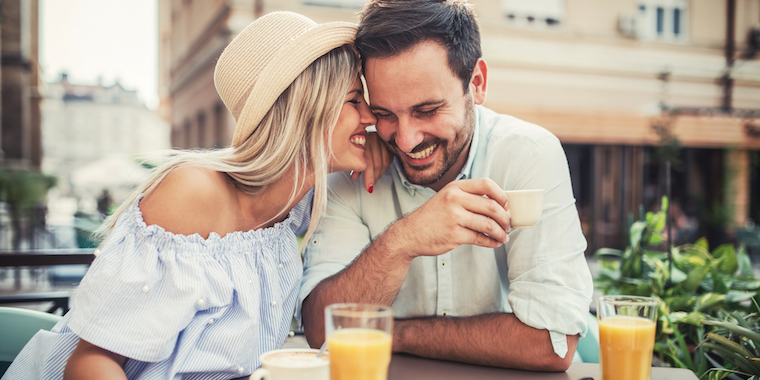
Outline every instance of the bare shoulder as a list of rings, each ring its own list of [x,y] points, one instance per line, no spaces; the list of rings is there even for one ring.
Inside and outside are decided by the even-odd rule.
[[[148,225],[156,224],[168,231],[176,234],[189,235],[197,233],[206,238],[210,232],[223,230],[219,224],[229,220],[229,213],[235,200],[234,188],[231,184],[226,174],[209,169],[195,166],[182,166],[170,172],[155,189],[146,195],[139,205],[145,221]]]

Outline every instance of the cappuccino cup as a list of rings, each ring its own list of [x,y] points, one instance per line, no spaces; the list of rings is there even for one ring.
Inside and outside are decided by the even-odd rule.
[[[329,380],[329,353],[324,353],[321,357],[317,358],[318,349],[305,349],[297,348],[295,349],[280,349],[267,352],[260,356],[260,360],[262,368],[258,369],[250,375],[249,380]]]
[[[534,226],[540,219],[543,207],[543,199],[544,189],[534,189],[532,190],[509,190],[505,192],[507,197],[508,207],[507,211],[511,219],[511,227],[516,229],[519,228],[529,228]]]

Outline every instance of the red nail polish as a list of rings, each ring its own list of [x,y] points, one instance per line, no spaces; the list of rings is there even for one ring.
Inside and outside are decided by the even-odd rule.
[[[372,185],[371,184],[368,188],[368,192],[370,193],[374,192],[373,191],[374,186]]]

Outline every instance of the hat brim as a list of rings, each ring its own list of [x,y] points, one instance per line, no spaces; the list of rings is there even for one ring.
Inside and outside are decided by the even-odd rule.
[[[238,120],[232,142],[232,146],[237,146],[250,136],[277,99],[304,70],[321,56],[336,48],[353,42],[356,34],[357,25],[349,22],[333,22],[320,24],[298,36],[276,54],[260,73],[259,77],[269,79],[257,81],[247,98]]]

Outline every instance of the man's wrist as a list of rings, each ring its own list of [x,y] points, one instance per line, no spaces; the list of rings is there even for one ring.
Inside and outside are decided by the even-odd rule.
[[[411,239],[406,235],[409,230],[404,227],[405,219],[402,218],[389,226],[387,230],[378,237],[373,244],[376,249],[384,253],[388,259],[396,261],[403,265],[409,265],[416,256],[413,252],[414,248],[410,246]]]

